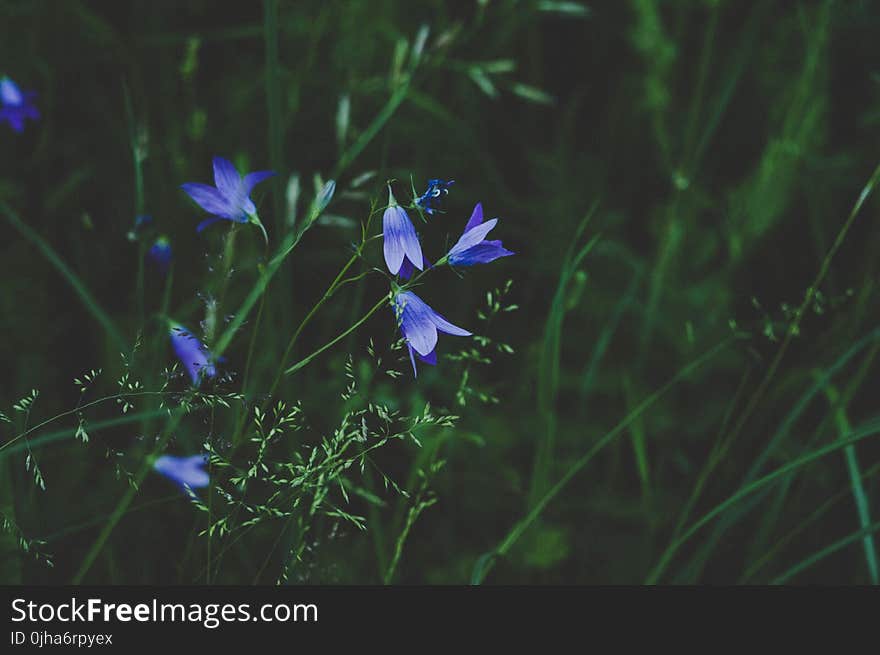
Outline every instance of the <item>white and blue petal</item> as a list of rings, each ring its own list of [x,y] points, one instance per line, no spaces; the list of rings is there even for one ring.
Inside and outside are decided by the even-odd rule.
[[[234,220],[234,209],[229,203],[226,197],[217,189],[208,185],[197,183],[188,183],[180,186],[202,209],[209,213],[224,219],[230,220]]]
[[[213,165],[215,185],[220,192],[228,198],[232,199],[241,194],[242,188],[242,179],[234,165],[229,160],[216,155],[213,159]]]
[[[500,240],[485,240],[488,233],[497,225],[498,219],[492,219],[484,223],[482,205],[477,203],[462,235],[446,256],[448,262],[453,266],[459,266],[463,267],[488,263],[496,259],[514,254],[513,252],[504,248]]]
[[[424,265],[423,257],[418,236],[405,210],[396,204],[387,208],[383,215],[383,253],[388,270],[393,274],[398,274],[406,256],[415,268],[422,270]]]
[[[179,360],[186,370],[194,386],[198,386],[203,377],[212,377],[216,376],[216,370],[207,347],[196,337],[182,326],[173,322],[169,322],[169,331],[172,345]]]
[[[9,77],[3,77],[0,81],[0,101],[6,106],[18,106],[22,104],[24,98],[18,86]]]
[[[198,488],[206,487],[210,482],[209,474],[203,468],[208,461],[205,455],[197,455],[186,457],[181,457],[170,455],[163,455],[155,459],[153,466],[154,470],[172,480],[181,487]]]
[[[472,228],[464,232],[456,244],[450,249],[449,254],[452,255],[462,252],[482,242],[491,230],[496,226],[498,219],[491,219]]]
[[[515,253],[503,247],[500,240],[486,240],[462,252],[449,257],[449,262],[454,266],[469,266],[489,263],[499,258],[509,256]]]
[[[414,373],[417,377],[416,358],[430,365],[436,365],[437,361],[436,347],[438,339],[438,332],[459,336],[471,336],[470,332],[451,323],[435,311],[411,291],[398,291],[394,298],[394,307],[399,326],[406,342]]]
[[[419,355],[428,355],[435,347],[438,341],[437,326],[433,319],[434,311],[415,294],[408,291],[404,291],[397,294],[395,301],[399,315],[400,330],[407,341]]]
[[[258,171],[250,173],[244,176],[243,181],[243,190],[245,195],[249,196],[254,187],[257,184],[277,174],[273,171],[267,170],[265,171]]]

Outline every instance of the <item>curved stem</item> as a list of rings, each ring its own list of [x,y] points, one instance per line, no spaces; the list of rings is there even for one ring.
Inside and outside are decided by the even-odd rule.
[[[337,343],[359,327],[369,319],[369,318],[390,301],[387,295],[381,298],[367,313],[351,326],[329,342],[284,371],[284,375],[289,375],[304,367],[313,359]]]

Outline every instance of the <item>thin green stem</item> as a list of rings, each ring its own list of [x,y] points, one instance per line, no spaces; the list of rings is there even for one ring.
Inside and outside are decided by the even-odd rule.
[[[122,352],[128,352],[130,347],[113,321],[104,311],[80,279],[61,258],[48,242],[29,226],[4,202],[0,201],[0,211],[5,215],[7,219],[25,238],[36,246],[46,258],[61,274],[73,288],[93,317],[97,320]]]

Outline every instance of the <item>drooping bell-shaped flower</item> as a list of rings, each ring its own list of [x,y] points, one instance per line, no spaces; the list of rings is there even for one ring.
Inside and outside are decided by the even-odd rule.
[[[5,76],[0,79],[0,122],[6,121],[15,132],[20,133],[24,130],[25,119],[37,120],[41,115],[33,103],[35,92],[22,92],[14,81]]]
[[[201,222],[196,229],[200,232],[206,227],[220,220],[227,220],[240,223],[250,222],[260,227],[266,237],[265,231],[258,217],[256,208],[249,196],[255,185],[276,174],[272,171],[256,171],[242,177],[232,163],[226,159],[218,156],[213,158],[213,163],[215,186],[196,183],[188,183],[180,186],[200,207],[213,216]]]
[[[446,255],[446,259],[451,265],[463,267],[488,263],[502,257],[513,255],[514,253],[504,248],[500,240],[486,240],[485,238],[498,222],[497,217],[484,223],[482,206],[479,202],[475,207],[462,235]]]
[[[389,186],[389,203],[383,215],[383,250],[385,262],[390,273],[394,275],[398,274],[406,258],[413,267],[423,270],[423,257],[421,247],[417,233],[405,210],[398,205]]]
[[[173,257],[171,245],[169,240],[165,235],[161,235],[155,241],[148,251],[147,255],[151,261],[163,275],[167,272]]]
[[[415,377],[418,374],[414,357],[430,365],[437,365],[436,347],[438,340],[438,332],[458,336],[470,336],[471,332],[452,324],[430,307],[413,292],[397,289],[393,299],[393,307],[398,325],[406,342]]]
[[[188,374],[194,386],[198,386],[203,378],[216,376],[216,368],[211,354],[203,343],[189,331],[181,325],[169,320],[169,331],[172,345],[178,358]]]

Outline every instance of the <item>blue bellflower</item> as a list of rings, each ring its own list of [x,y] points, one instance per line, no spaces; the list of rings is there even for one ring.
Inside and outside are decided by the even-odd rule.
[[[437,365],[436,347],[438,340],[438,332],[458,336],[471,336],[471,332],[452,324],[436,312],[416,295],[412,292],[398,290],[394,295],[393,306],[400,330],[406,342],[414,373],[417,378],[417,371],[415,357],[430,365]]]
[[[497,217],[484,223],[482,206],[479,202],[475,207],[461,237],[446,255],[446,259],[451,265],[463,267],[488,263],[502,257],[513,255],[514,253],[504,248],[500,240],[486,240],[485,238],[498,222]]]
[[[454,180],[432,179],[428,181],[428,187],[424,194],[414,201],[428,214],[431,215],[437,211],[442,197],[449,193],[449,188],[454,184]]]
[[[194,386],[198,386],[202,378],[216,376],[216,369],[212,357],[206,346],[196,337],[182,326],[172,321],[169,321],[170,338],[177,357],[186,370]]]
[[[5,120],[15,132],[20,133],[24,130],[25,119],[37,120],[40,116],[39,112],[33,103],[35,92],[22,92],[16,84],[7,77],[1,77],[0,82],[0,122]]]
[[[404,280],[409,280],[413,274],[415,270],[409,259],[405,257],[398,273],[399,277]],[[423,259],[424,269],[429,269],[433,267],[429,259],[423,255]]]
[[[169,240],[165,235],[161,235],[155,241],[148,251],[148,257],[158,269],[163,274],[167,273],[169,267],[173,256],[171,245]]]
[[[389,201],[388,206],[383,215],[383,246],[384,258],[389,271],[393,275],[398,274],[406,259],[414,267],[422,271],[424,265],[421,247],[416,231],[405,210],[398,205],[389,186]]]
[[[203,468],[207,462],[207,457],[203,455],[198,455],[182,457],[167,455],[157,457],[153,464],[154,470],[170,479],[187,493],[192,495],[191,489],[207,487],[210,481],[209,475]]]
[[[276,174],[272,171],[259,171],[250,173],[242,177],[231,162],[221,157],[214,157],[213,163],[215,186],[196,183],[188,183],[180,186],[200,207],[213,216],[199,223],[196,230],[200,232],[208,226],[220,220],[227,220],[240,223],[250,222],[262,228],[265,237],[265,231],[258,217],[256,208],[249,196],[255,185]]]

